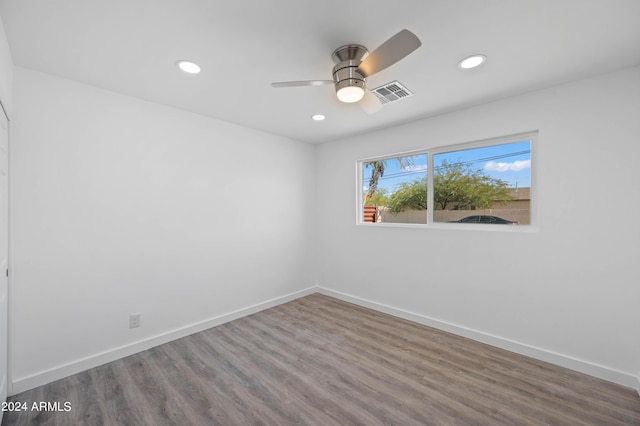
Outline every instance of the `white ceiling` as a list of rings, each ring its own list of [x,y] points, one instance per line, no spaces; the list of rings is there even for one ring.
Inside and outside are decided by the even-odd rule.
[[[381,1],[347,0],[257,0],[253,1],[187,0],[0,0],[0,15],[4,23],[15,64],[92,85],[302,141],[316,143],[386,127],[563,82],[640,64],[640,0],[405,0]],[[342,104],[336,99],[332,85],[273,89],[269,82],[290,80],[331,79],[332,51],[343,44],[358,43],[371,50],[405,27],[420,37],[424,45],[399,63],[367,79],[371,88],[397,79],[415,93],[413,97],[385,106],[379,113],[369,116],[356,105]],[[457,68],[458,60],[474,52],[488,55],[488,63],[468,72]],[[187,58],[199,63],[204,70],[198,75],[187,75],[176,69],[175,60]],[[328,116],[324,122],[313,122],[310,117],[318,112]]]

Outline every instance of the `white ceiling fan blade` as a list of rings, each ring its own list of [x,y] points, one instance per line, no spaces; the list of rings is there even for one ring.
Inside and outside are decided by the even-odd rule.
[[[275,82],[271,83],[271,86],[276,88],[285,87],[290,87],[311,86],[315,86],[331,84],[335,82],[332,80],[309,80],[307,81],[295,81],[279,82]]]
[[[370,90],[366,89],[364,95],[362,99],[359,103],[363,110],[369,114],[373,114],[379,111],[383,106],[381,102],[377,96]]]
[[[376,73],[396,63],[417,49],[422,44],[418,37],[409,30],[404,29],[386,41],[366,57],[358,67],[358,71],[366,77]]]

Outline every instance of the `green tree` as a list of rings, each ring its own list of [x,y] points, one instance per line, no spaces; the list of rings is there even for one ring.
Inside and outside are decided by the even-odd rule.
[[[484,173],[482,169],[472,169],[470,165],[465,165],[461,163],[449,163],[445,161],[434,171],[434,203],[436,209],[446,210],[450,205],[453,210],[465,208],[490,208],[494,201],[500,201],[505,204],[512,199],[507,182],[492,178]]]
[[[468,165],[444,162],[434,171],[434,202],[436,210],[445,210],[449,207],[454,210],[465,208],[490,208],[494,201],[500,201],[505,204],[512,199],[507,182],[487,176],[481,169],[473,169]],[[423,178],[409,183],[402,183],[396,191],[389,196],[387,206],[392,212],[397,213],[406,209],[422,210],[427,208],[427,179]]]
[[[365,206],[387,206],[389,201],[388,194],[388,190],[381,188],[383,189],[378,189],[370,196],[365,198]]]
[[[406,209],[424,210],[427,209],[427,178],[425,178],[408,183],[406,182],[402,183],[396,191],[389,196],[387,206],[391,212],[396,213],[400,212]]]

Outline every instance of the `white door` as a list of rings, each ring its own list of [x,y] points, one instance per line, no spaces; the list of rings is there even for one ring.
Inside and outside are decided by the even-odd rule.
[[[7,386],[7,352],[8,330],[7,324],[8,308],[8,280],[7,276],[8,266],[8,162],[8,123],[7,118],[0,104],[0,381],[0,401],[5,401],[7,396],[8,387]]]

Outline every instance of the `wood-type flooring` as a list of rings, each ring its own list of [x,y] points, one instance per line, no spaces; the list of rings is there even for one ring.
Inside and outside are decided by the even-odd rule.
[[[322,295],[313,294],[78,374],[11,397],[9,403],[26,403],[27,411],[5,411],[2,425],[413,425],[640,425],[640,398],[635,390]],[[32,410],[34,403],[49,403],[48,409]]]

